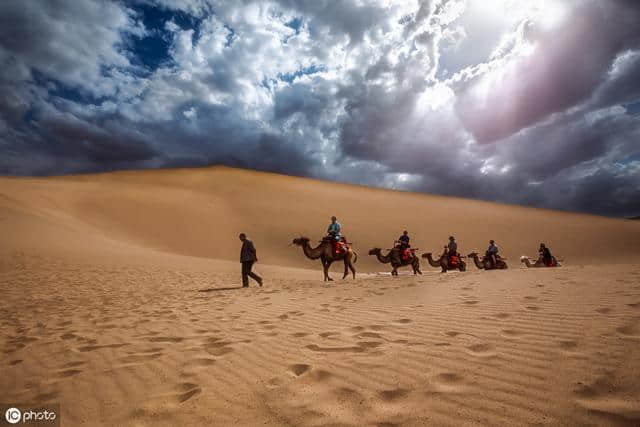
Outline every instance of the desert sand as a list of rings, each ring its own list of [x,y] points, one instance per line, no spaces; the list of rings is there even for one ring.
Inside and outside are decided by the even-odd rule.
[[[144,171],[45,178],[0,178],[0,403],[60,403],[62,426],[341,425],[510,425],[640,425],[640,222],[634,221],[370,188],[219,167],[215,168]],[[451,233],[457,237],[461,253],[484,250],[490,237],[496,240],[511,267],[505,271],[481,271],[469,264],[469,271],[442,273],[422,262],[423,275],[388,276],[389,268],[366,254],[371,247],[387,247],[406,228],[419,252],[439,252]],[[299,235],[320,239],[332,214],[337,216],[358,254],[358,278],[341,280],[342,265],[332,267],[334,282],[324,283],[319,261],[309,261],[290,241]],[[254,269],[266,279],[264,288],[240,289],[238,232],[246,232],[257,246],[259,262]],[[557,269],[525,269],[518,259],[522,255],[534,256],[541,240],[565,263]]]

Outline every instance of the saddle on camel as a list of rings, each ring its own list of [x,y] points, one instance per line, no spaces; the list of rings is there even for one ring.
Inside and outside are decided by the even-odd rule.
[[[330,235],[324,237],[320,243],[331,243],[333,248],[333,252],[337,255],[344,254],[349,248],[349,244],[347,241],[345,236],[342,236],[337,240],[334,235],[330,233]]]

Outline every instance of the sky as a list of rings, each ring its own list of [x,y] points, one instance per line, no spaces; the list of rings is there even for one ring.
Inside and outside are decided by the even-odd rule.
[[[640,215],[640,1],[634,0],[281,0],[277,1],[157,0],[105,1],[90,0],[0,1],[0,175],[52,175],[130,169],[226,165],[358,184],[622,217]]]

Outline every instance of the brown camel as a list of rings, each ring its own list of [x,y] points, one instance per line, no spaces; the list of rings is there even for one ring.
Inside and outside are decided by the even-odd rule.
[[[478,269],[490,270],[495,269],[507,269],[508,267],[505,261],[505,259],[497,256],[497,260],[496,265],[493,265],[487,256],[484,256],[480,261],[478,254],[475,252],[473,252],[468,255],[469,258],[473,258],[475,264]]]
[[[334,250],[334,245],[331,238],[324,238],[316,248],[312,248],[309,243],[310,239],[306,237],[301,237],[299,238],[293,239],[293,244],[301,246],[306,257],[313,260],[320,259],[322,263],[324,274],[324,281],[332,281],[333,279],[329,277],[329,266],[335,261],[344,260],[344,272],[343,279],[347,277],[349,268],[351,271],[355,280],[356,275],[356,271],[353,264],[357,261],[357,253],[349,245],[347,252],[336,254]]]
[[[559,267],[562,265],[557,261],[556,257],[552,256],[552,261],[553,259],[552,265],[546,265],[543,260],[540,256],[535,263],[531,265],[530,258],[526,256],[521,256],[520,260],[524,263],[527,268],[548,267]]]
[[[449,265],[448,257],[444,254],[440,256],[439,260],[434,260],[431,253],[424,253],[421,258],[426,258],[431,266],[437,268],[441,268],[443,273],[456,268],[462,272],[466,271],[466,263],[460,259],[459,259],[457,267],[453,267]]]
[[[413,248],[411,251],[412,256],[408,260],[404,260],[401,255],[400,249],[396,248],[391,249],[387,255],[382,255],[382,250],[379,248],[374,248],[369,251],[369,255],[375,255],[382,264],[391,263],[392,269],[391,273],[394,277],[398,275],[397,269],[400,267],[410,265],[413,269],[413,274],[423,274],[420,270],[419,259],[414,253]]]

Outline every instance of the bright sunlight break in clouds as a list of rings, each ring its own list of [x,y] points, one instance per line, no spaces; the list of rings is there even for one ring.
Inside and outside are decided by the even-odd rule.
[[[65,0],[38,1],[7,0],[0,2],[0,174],[41,175],[126,169],[224,164],[346,182],[618,216],[640,215],[640,2],[632,0],[567,0],[295,1],[135,0],[131,1]]]

